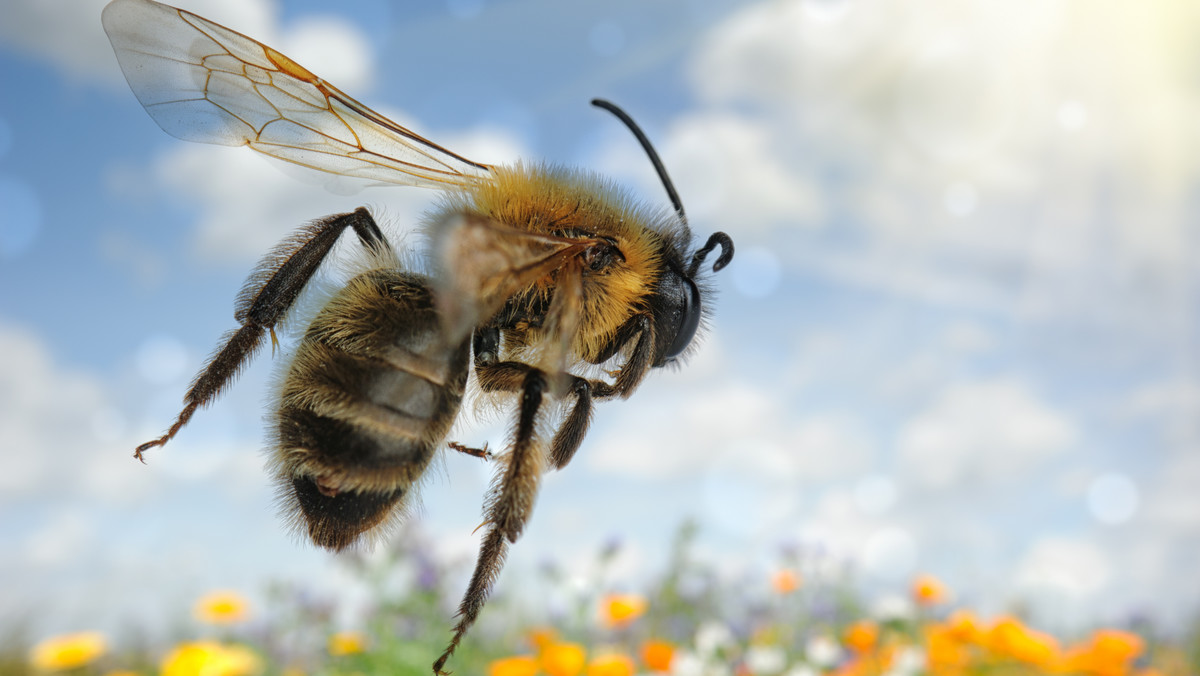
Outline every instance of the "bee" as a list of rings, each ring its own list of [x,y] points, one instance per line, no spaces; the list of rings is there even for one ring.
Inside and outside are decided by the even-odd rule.
[[[406,266],[366,208],[319,219],[295,231],[259,261],[234,303],[237,328],[228,333],[188,389],[180,415],[163,435],[136,448],[135,458],[173,438],[198,410],[218,397],[268,339],[276,345],[275,327],[288,315],[345,230],[352,230],[366,255],[363,269],[332,295],[307,326],[286,366],[273,418],[269,467],[278,485],[285,513],[318,545],[337,552],[377,532],[397,516],[437,451],[444,447],[495,460],[496,475],[483,504],[486,531],[447,646],[432,668],[439,674],[479,614],[501,569],[507,548],[525,529],[544,471],[566,467],[587,434],[595,401],[630,396],[651,370],[673,364],[687,356],[706,310],[705,259],[719,246],[714,273],[733,260],[732,238],[718,231],[695,249],[681,202],[653,146],[627,113],[605,100],[592,101],[618,117],[635,135],[655,167],[675,209],[651,210],[594,173],[541,164],[486,165],[466,159],[380,115],[273,48],[195,14],[150,0],[112,0],[102,20],[127,81],[144,108],[163,130],[183,140],[239,146],[298,165],[373,182],[440,189],[442,200],[426,219],[423,264]],[[496,455],[447,440],[470,384],[507,402],[516,411],[505,451]]]

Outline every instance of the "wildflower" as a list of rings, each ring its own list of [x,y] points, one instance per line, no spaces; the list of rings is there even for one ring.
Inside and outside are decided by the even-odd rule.
[[[555,642],[557,638],[557,633],[553,628],[543,627],[538,627],[531,630],[527,633],[527,640],[536,650],[540,651]]]
[[[162,676],[251,676],[263,670],[261,660],[247,648],[240,646],[227,646],[214,641],[184,642],[178,645],[162,660],[160,672]]]
[[[635,672],[635,666],[633,660],[625,654],[613,653],[594,658],[587,666],[587,676],[632,676]]]
[[[576,676],[582,672],[586,661],[586,653],[584,647],[575,643],[550,643],[541,650],[539,659],[542,670],[549,676]]]
[[[756,645],[748,648],[744,656],[745,665],[751,674],[777,674],[783,671],[786,665],[786,655],[783,649],[774,645]]]
[[[805,653],[808,660],[814,665],[821,667],[832,667],[841,659],[842,651],[836,642],[826,635],[817,635],[810,638],[806,644]]]
[[[781,569],[774,574],[771,579],[771,585],[775,592],[782,595],[786,595],[794,592],[798,590],[802,583],[801,577],[794,571],[790,569]]]
[[[1091,652],[1104,660],[1128,663],[1138,657],[1144,651],[1144,642],[1140,637],[1129,632],[1108,629],[1094,632],[1091,641]]]
[[[1057,660],[1059,651],[1057,643],[1053,637],[1026,627],[1017,618],[1003,617],[996,621],[987,634],[986,640],[990,649],[995,653],[1037,666],[1046,666]]]
[[[668,642],[657,640],[649,640],[642,645],[641,652],[642,662],[649,670],[659,672],[670,672],[675,650],[673,646]]]
[[[533,656],[522,655],[499,659],[491,662],[488,669],[488,676],[535,676],[538,671],[538,662]]]
[[[951,614],[946,623],[945,628],[955,640],[967,643],[979,643],[984,639],[977,617],[970,610],[960,609]]]
[[[914,581],[912,587],[912,595],[917,604],[924,606],[938,605],[947,599],[947,591],[943,583],[933,575],[919,575]]]
[[[852,651],[860,654],[868,652],[875,646],[878,640],[879,629],[875,623],[867,620],[862,620],[847,627],[843,635],[843,642]]]
[[[243,621],[249,617],[249,605],[245,598],[235,592],[229,591],[216,591],[200,598],[196,603],[193,609],[193,614],[199,621],[210,624],[223,625],[231,624]]]
[[[717,621],[706,621],[697,629],[694,641],[698,654],[702,657],[711,657],[721,650],[732,646],[734,641],[732,633],[727,626]]]
[[[367,641],[367,637],[362,632],[354,631],[341,631],[330,635],[327,644],[328,653],[332,656],[336,657],[362,653],[365,649]]]
[[[933,673],[953,672],[966,667],[971,659],[971,653],[968,647],[956,634],[952,626],[941,625],[931,625],[925,629],[926,657],[928,665]]]
[[[634,594],[609,594],[601,601],[601,619],[603,624],[610,628],[622,628],[628,625],[645,613],[648,605],[644,597]]]
[[[1133,660],[1141,654],[1144,648],[1144,643],[1141,638],[1131,633],[1115,630],[1097,630],[1085,645],[1075,647],[1064,656],[1059,666],[1065,671],[1075,671],[1097,676],[1126,676]]]
[[[34,646],[30,653],[30,661],[36,669],[52,671],[73,669],[89,664],[107,652],[107,644],[102,634],[94,631],[87,631],[53,637],[42,641]]]

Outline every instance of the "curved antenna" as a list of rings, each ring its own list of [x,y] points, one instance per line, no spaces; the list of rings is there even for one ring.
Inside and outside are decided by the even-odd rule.
[[[734,253],[734,246],[731,238],[725,232],[716,232],[711,235],[704,246],[695,253],[686,274],[690,278],[694,278],[707,255],[717,246],[721,246],[721,255],[711,268],[714,273],[724,268],[732,260]]]
[[[609,101],[597,98],[591,101],[592,105],[609,111],[624,123],[636,137],[649,157],[655,168],[681,221],[686,224],[687,220],[682,203],[674,187],[660,158],[649,140],[640,128],[625,111]]]

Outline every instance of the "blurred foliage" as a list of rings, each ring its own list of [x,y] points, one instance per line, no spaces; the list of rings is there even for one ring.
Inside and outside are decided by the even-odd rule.
[[[985,619],[952,603],[952,593],[935,576],[919,575],[908,589],[869,609],[854,589],[851,575],[811,552],[784,549],[773,572],[757,582],[723,583],[712,566],[694,554],[697,524],[687,523],[676,534],[667,568],[641,592],[630,593],[612,573],[622,545],[616,540],[604,545],[586,571],[545,565],[534,582],[506,575],[476,627],[450,663],[455,673],[492,676],[628,676],[659,673],[681,676],[1025,676],[1052,674],[1087,676],[1181,676],[1200,673],[1200,622],[1181,638],[1156,637],[1148,627],[1101,627],[1067,641],[1038,630],[1016,614]],[[338,602],[282,583],[269,589],[266,608],[257,610],[235,592],[217,591],[198,599],[191,615],[202,628],[193,636],[158,646],[141,641],[113,641],[98,632],[79,632],[32,641],[25,630],[11,629],[0,644],[0,676],[20,676],[61,672],[86,676],[290,676],[425,675],[446,642],[460,587],[457,566],[433,559],[431,543],[412,526],[387,549],[346,559],[351,578],[364,588],[367,607],[354,609],[356,627],[347,627]]]

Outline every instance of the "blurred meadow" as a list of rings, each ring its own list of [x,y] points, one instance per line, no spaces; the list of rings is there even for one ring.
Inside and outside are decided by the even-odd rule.
[[[1099,627],[1062,638],[1029,627],[1017,614],[984,617],[954,601],[954,592],[933,576],[923,575],[868,606],[850,572],[833,573],[810,553],[794,550],[778,551],[777,565],[769,577],[728,582],[693,551],[698,526],[685,523],[675,535],[668,564],[642,589],[631,593],[610,567],[621,546],[613,542],[598,551],[586,570],[567,573],[550,564],[496,597],[483,621],[452,662],[454,672],[492,676],[625,676],[663,674],[682,676],[902,676],[1035,675],[1096,676],[1160,676],[1193,674],[1200,662],[1200,626],[1183,642],[1160,636],[1146,624],[1129,628]],[[215,591],[195,600],[190,619],[180,616],[171,641],[150,647],[127,634],[118,649],[99,631],[49,637],[26,651],[0,655],[0,675],[64,672],[110,676],[156,672],[165,676],[257,676],[261,674],[428,674],[432,647],[445,641],[444,618],[459,594],[443,562],[430,559],[428,537],[408,527],[396,546],[372,556],[347,558],[344,563],[370,589],[372,602],[355,619],[356,630],[340,629],[335,619],[339,599],[288,585],[273,586],[260,608],[234,591]]]
[[[458,674],[584,676],[636,674],[1200,674],[1200,265],[1200,5],[1191,0],[684,0],[563,3],[552,0],[347,0],[176,0],[189,9],[268,43],[376,110],[464,156],[489,164],[539,160],[598,171],[654,207],[669,207],[652,167],[625,128],[587,101],[602,96],[626,108],[654,141],[679,190],[697,240],[721,229],[738,245],[733,264],[710,279],[716,291],[700,347],[684,367],[653,373],[628,401],[603,402],[572,466],[547,476],[528,528],[451,667]],[[413,229],[437,195],[411,188],[327,188],[240,149],[184,143],[161,132],[129,92],[99,22],[104,0],[9,0],[0,7],[0,386],[0,673],[222,675],[425,673],[444,644],[473,559],[490,465],[454,452],[439,457],[402,527],[375,546],[336,556],[315,549],[281,523],[263,458],[274,377],[296,337],[283,331],[278,355],[261,354],[230,391],[141,466],[130,454],[173,420],[189,380],[232,321],[232,301],[259,256],[310,219],[369,205],[398,246],[420,248]],[[450,437],[469,446],[502,445],[509,415],[468,412]],[[332,264],[317,285],[336,287],[346,266]]]

